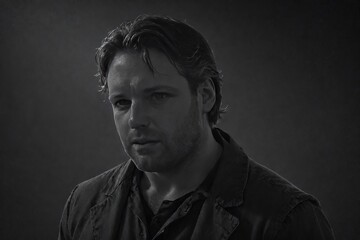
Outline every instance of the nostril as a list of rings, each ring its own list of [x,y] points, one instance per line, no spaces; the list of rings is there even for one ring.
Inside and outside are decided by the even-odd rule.
[[[146,127],[148,126],[149,122],[146,116],[140,116],[142,117],[136,116],[138,117],[130,117],[129,120],[129,124],[130,128],[135,129],[139,128]]]

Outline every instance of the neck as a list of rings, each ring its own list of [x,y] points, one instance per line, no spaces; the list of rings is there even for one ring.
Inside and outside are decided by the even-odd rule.
[[[200,143],[198,148],[190,158],[183,161],[183,163],[175,169],[171,171],[163,173],[155,172],[145,172],[141,182],[142,188],[146,195],[154,195],[159,196],[160,199],[165,200],[173,200],[197,188],[206,177],[217,161],[220,156],[222,150],[220,145],[216,141],[213,136],[210,127],[203,132]]]

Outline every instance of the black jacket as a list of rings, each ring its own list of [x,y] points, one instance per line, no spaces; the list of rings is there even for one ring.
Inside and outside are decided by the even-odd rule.
[[[213,135],[223,144],[223,152],[219,161],[217,172],[208,196],[203,204],[192,232],[191,239],[205,239],[209,240],[232,239],[250,240],[295,239],[334,239],[332,230],[322,211],[318,201],[310,195],[305,193],[272,171],[248,158],[237,144],[226,133],[216,128]],[[72,192],[66,204],[60,225],[59,240],[82,239],[99,239],[103,240],[118,239],[141,239],[143,235],[139,235],[135,227],[126,231],[126,235],[119,236],[118,230],[122,224],[121,216],[126,206],[134,172],[135,166],[130,160],[100,175],[78,185]]]

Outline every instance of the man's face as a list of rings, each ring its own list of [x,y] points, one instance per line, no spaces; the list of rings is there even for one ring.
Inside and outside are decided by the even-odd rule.
[[[200,111],[198,107],[196,96],[192,96],[186,79],[180,75],[164,54],[154,50],[149,50],[150,56],[155,72],[151,72],[149,68],[138,53],[127,51],[121,51],[116,54],[109,68],[108,76],[109,98],[113,108],[115,124],[123,146],[127,154],[131,157],[135,164],[140,170],[148,172],[168,172],[175,169],[193,154],[199,143],[201,127],[200,121]]]

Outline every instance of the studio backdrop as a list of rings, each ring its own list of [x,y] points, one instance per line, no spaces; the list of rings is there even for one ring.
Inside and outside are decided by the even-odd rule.
[[[359,105],[360,49],[359,44],[360,14],[358,1],[230,1],[147,1],[143,0],[127,1],[9,1],[0,1],[0,92],[0,176],[1,182],[0,209],[0,239],[56,239],[60,218],[66,199],[75,185],[127,160],[114,126],[112,112],[107,96],[99,93],[94,57],[95,51],[108,32],[126,20],[130,20],[141,14],[161,14],[184,20],[202,33],[208,40],[223,75],[223,104],[228,106],[228,110],[219,126],[233,136],[251,158],[277,172],[305,191],[316,196],[320,201],[324,211],[332,225],[337,239],[359,239],[360,191]]]

